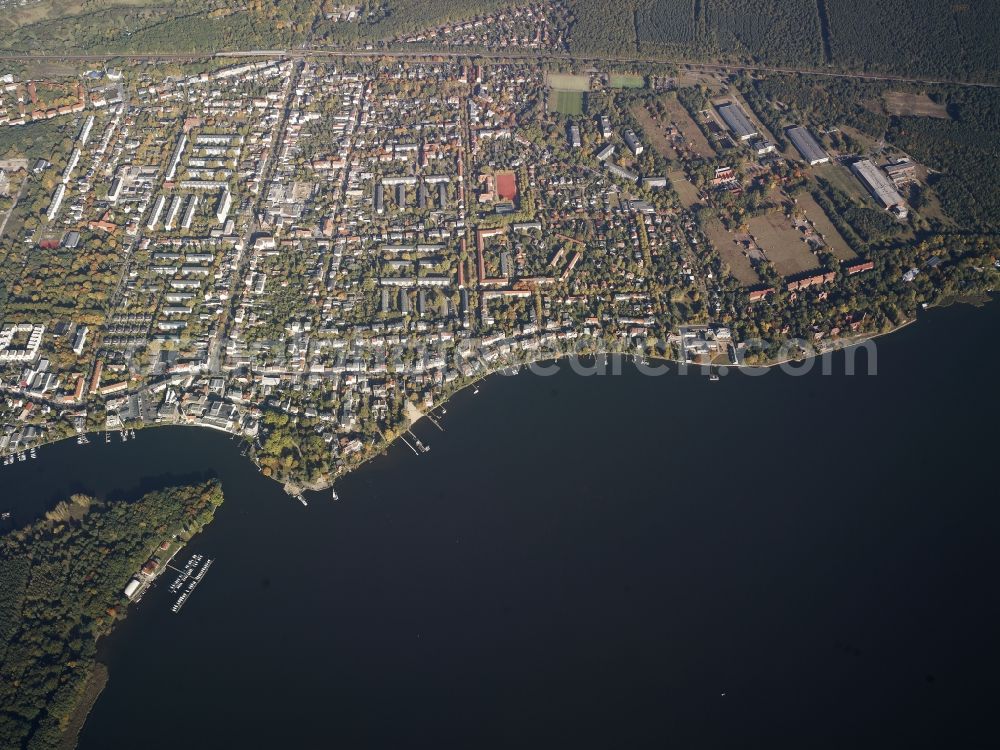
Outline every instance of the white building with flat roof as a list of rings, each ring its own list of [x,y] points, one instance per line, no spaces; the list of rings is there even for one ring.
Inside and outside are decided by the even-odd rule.
[[[627,146],[634,156],[638,156],[643,153],[644,147],[633,130],[628,129],[623,132],[623,139]]]
[[[851,165],[851,169],[874,197],[887,209],[893,211],[903,219],[907,214],[907,208],[904,200],[884,171],[879,168],[871,159],[864,159]]]
[[[47,213],[47,219],[51,222],[55,218],[58,213],[65,195],[66,187],[64,183],[57,184],[57,186],[50,203]]]
[[[76,332],[72,349],[77,356],[81,356],[83,351],[89,330],[89,328],[85,325],[79,327]]]

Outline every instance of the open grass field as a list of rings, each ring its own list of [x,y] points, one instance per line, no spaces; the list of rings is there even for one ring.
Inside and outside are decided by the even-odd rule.
[[[765,216],[755,217],[747,222],[749,231],[778,273],[783,276],[791,276],[815,269],[819,264],[818,260],[804,240],[802,233],[795,229],[784,215],[773,211]]]
[[[643,88],[645,85],[645,79],[643,75],[613,74],[609,78],[609,83],[611,87],[618,88]]]
[[[586,75],[582,75],[559,73],[548,73],[546,79],[550,89],[548,104],[550,110],[569,116],[581,116],[585,110],[585,94],[590,88],[590,78]]]
[[[19,5],[13,1],[6,6],[0,16],[0,28],[15,29],[19,27],[65,17],[81,15],[99,9],[122,7],[140,7],[159,4],[157,0],[86,0],[37,0]]]
[[[703,157],[711,157],[717,155],[701,130],[691,117],[683,105],[673,96],[668,96],[663,99],[669,118],[677,127],[694,152]]]
[[[925,218],[939,221],[948,226],[956,226],[955,222],[950,217],[946,215],[936,194],[926,188],[924,191],[925,204],[919,209],[919,213]]]
[[[802,211],[820,234],[832,253],[840,260],[852,260],[856,255],[819,205],[809,193],[803,193],[797,197],[797,208]]]
[[[650,113],[642,102],[635,102],[631,108],[631,113],[642,129],[644,138],[650,143],[657,152],[668,159],[673,160],[677,158],[677,154],[670,142],[663,127]]]
[[[0,26],[15,28],[25,25],[44,21],[64,15],[74,15],[82,12],[85,3],[81,0],[62,0],[58,2],[54,0],[36,0],[36,2],[21,5],[11,2],[5,8],[0,20]]]
[[[584,93],[577,91],[565,91],[553,89],[550,93],[549,102],[549,109],[565,115],[578,116],[584,114]]]
[[[547,73],[547,84],[554,90],[585,92],[590,90],[590,78],[586,75],[555,73]]]
[[[726,86],[722,81],[722,76],[718,73],[681,68],[675,77],[678,87],[687,87],[700,85],[705,87],[711,96],[720,91],[725,90]]]
[[[686,177],[683,171],[679,170],[672,170],[668,172],[668,177],[672,186],[677,193],[684,208],[689,208],[695,205],[699,202],[699,198],[697,189]]]
[[[951,119],[947,109],[946,105],[934,102],[927,94],[919,94],[907,92],[886,92],[883,97],[883,103],[886,113],[901,116],[922,116],[943,119]]]
[[[712,245],[722,258],[735,278],[745,286],[752,286],[759,283],[760,279],[741,245],[737,243],[735,235],[724,228],[720,222],[712,221],[706,228],[706,233]]]

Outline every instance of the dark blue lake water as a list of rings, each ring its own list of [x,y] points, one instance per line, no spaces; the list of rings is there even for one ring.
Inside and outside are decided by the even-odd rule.
[[[5,501],[22,521],[74,490],[123,497],[169,482],[217,475],[227,498],[214,523],[188,547],[216,563],[178,616],[164,581],[151,591],[101,649],[112,675],[83,732],[80,748],[354,747],[994,747],[999,738],[995,718],[1000,612],[995,580],[1000,567],[1000,507],[996,493],[997,357],[994,341],[1000,305],[981,309],[949,307],[878,343],[878,376],[844,377],[841,356],[834,359],[834,376],[808,376],[642,377],[627,367],[620,377],[495,377],[448,403],[443,433],[424,421],[414,429],[433,450],[417,458],[402,444],[337,484],[341,502],[316,494],[306,509],[260,475],[225,435],[179,427],[145,431],[133,442],[47,447],[37,460],[1,469]]]

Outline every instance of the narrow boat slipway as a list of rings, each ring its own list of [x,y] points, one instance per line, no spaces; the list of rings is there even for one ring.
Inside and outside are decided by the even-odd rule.
[[[156,486],[218,475],[227,501],[183,554],[217,560],[176,615],[170,611],[190,581],[172,591],[166,576],[98,649],[111,676],[80,737],[83,750],[111,747],[176,748],[176,701],[194,684],[213,701],[184,701],[184,747],[410,747],[413,743],[488,748],[516,745],[735,747],[926,747],[955,745],[955,736],[996,739],[992,688],[1000,663],[994,644],[1000,618],[990,596],[1000,561],[1000,506],[992,499],[994,440],[982,438],[1000,417],[993,382],[999,356],[989,344],[1000,320],[1000,305],[981,310],[948,308],[878,343],[878,377],[844,377],[839,354],[830,377],[806,375],[643,377],[627,366],[620,377],[537,376],[493,377],[434,412],[442,431],[425,419],[412,426],[414,437],[435,450],[415,454],[402,443],[337,483],[338,503],[329,492],[307,494],[304,508],[240,455],[240,445],[223,434],[177,427],[146,431],[136,440],[46,446],[37,459],[4,467],[5,507],[18,521],[79,490],[122,498]]]

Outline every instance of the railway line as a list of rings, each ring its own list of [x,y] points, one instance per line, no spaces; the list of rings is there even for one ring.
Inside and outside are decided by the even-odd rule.
[[[294,59],[319,59],[333,57],[372,59],[427,59],[472,58],[502,62],[545,61],[569,63],[662,64],[679,66],[688,70],[715,73],[739,72],[793,74],[811,76],[932,85],[950,85],[1000,89],[1000,82],[969,81],[941,78],[920,78],[873,72],[801,67],[769,66],[750,63],[714,62],[655,56],[642,57],[598,56],[581,56],[568,53],[528,51],[483,52],[472,50],[435,51],[431,50],[376,49],[306,47],[298,49],[264,49],[174,52],[143,51],[127,53],[0,53],[0,60],[24,62],[100,62],[110,60],[158,61],[207,59],[215,58],[278,57]]]

